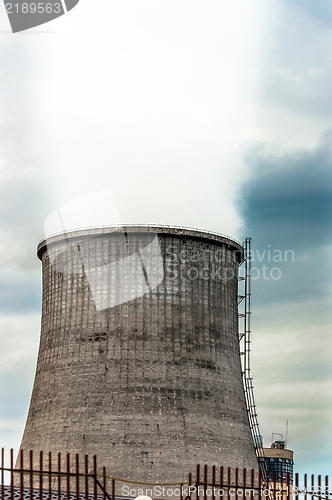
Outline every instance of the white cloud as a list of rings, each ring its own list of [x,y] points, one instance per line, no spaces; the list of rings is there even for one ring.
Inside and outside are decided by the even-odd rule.
[[[332,398],[331,387],[332,371],[330,362],[332,346],[330,335],[330,322],[325,312],[331,310],[331,302],[327,297],[326,301],[313,299],[296,303],[290,301],[286,304],[274,304],[254,309],[252,353],[252,366],[259,422],[266,446],[270,445],[272,432],[282,433],[285,439],[287,419],[289,423],[289,447],[295,451],[296,470],[303,472],[316,472],[315,462],[319,463],[322,472],[325,459],[327,464],[331,445],[332,413]],[[311,454],[306,452],[311,448]]]
[[[40,314],[21,314],[23,315],[0,316],[0,343],[1,347],[0,354],[0,436],[1,446],[5,447],[18,449],[23,432],[26,416],[28,411],[30,394],[31,394],[38,348],[38,344],[40,328]]]
[[[0,316],[0,340],[1,344],[0,361],[0,373],[7,372],[27,360],[33,368],[36,359],[38,348],[38,343],[40,328],[40,314],[28,314],[20,316]]]
[[[58,31],[56,36],[44,36],[42,46],[32,38],[23,40],[34,57],[39,79],[36,88],[29,90],[35,109],[29,116],[35,138],[30,144],[34,151],[38,150],[49,180],[56,192],[57,206],[83,195],[108,187],[113,188],[122,220],[129,223],[154,222],[210,228],[237,237],[242,222],[236,207],[236,196],[244,174],[239,145],[247,119],[246,110],[240,102],[239,85],[243,62],[247,58],[250,35],[246,26],[246,2],[238,0],[230,5],[212,1],[208,7],[197,2],[157,2],[95,3],[92,12],[89,4],[84,3],[53,23]],[[15,50],[23,50],[19,44]]]
[[[270,2],[271,16],[264,34],[264,42],[260,48],[260,57],[251,69],[253,83],[250,89],[252,93],[247,98],[251,100],[254,117],[251,138],[276,143],[284,150],[306,146],[314,146],[321,131],[330,126],[332,113],[330,94],[332,74],[332,66],[328,48],[331,44],[331,32],[327,27],[330,23],[331,11],[329,3],[324,0],[317,2],[296,2],[284,0]]]

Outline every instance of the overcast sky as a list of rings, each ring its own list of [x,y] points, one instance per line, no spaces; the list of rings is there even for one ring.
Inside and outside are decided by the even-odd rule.
[[[284,433],[289,420],[289,447],[295,451],[296,471],[329,474],[332,461],[331,354],[331,300],[332,78],[332,2],[328,0],[242,0],[200,2],[196,0],[82,0],[70,13],[36,29],[12,35],[3,3],[0,7],[0,297],[0,445],[19,448],[33,382],[39,335],[41,306],[41,267],[35,252],[39,240],[43,238],[43,223],[47,215],[62,204],[101,189],[112,188],[123,223],[153,223],[190,226],[220,232],[243,241],[245,236],[253,237],[253,341],[252,362],[258,414],[266,446],[271,444],[271,432]]]

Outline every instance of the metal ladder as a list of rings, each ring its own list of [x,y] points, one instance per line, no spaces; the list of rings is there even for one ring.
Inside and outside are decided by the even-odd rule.
[[[264,457],[263,445],[260,432],[254,395],[254,387],[250,361],[252,328],[251,327],[251,238],[247,237],[243,244],[244,249],[243,276],[239,275],[239,288],[242,287],[238,295],[238,324],[242,378],[245,396],[246,407],[251,431],[255,449],[262,475],[266,477],[267,468]]]

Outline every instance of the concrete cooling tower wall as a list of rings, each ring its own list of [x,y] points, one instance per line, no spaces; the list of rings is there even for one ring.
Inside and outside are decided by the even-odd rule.
[[[43,267],[43,303],[40,345],[32,397],[21,448],[27,450],[96,454],[100,465],[106,465],[109,474],[118,477],[143,481],[175,482],[186,480],[189,472],[194,472],[197,463],[222,466],[258,468],[247,415],[241,373],[237,321],[238,266],[243,259],[243,248],[231,239],[200,231],[165,227],[129,226],[124,228],[95,228],[52,237],[40,244],[37,251]]]

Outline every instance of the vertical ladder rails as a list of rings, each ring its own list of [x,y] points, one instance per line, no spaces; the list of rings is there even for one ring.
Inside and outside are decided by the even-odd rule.
[[[259,426],[254,395],[254,390],[253,379],[251,371],[250,355],[251,351],[251,337],[252,333],[251,328],[251,238],[246,238],[244,244],[244,257],[243,270],[244,274],[239,276],[238,312],[239,336],[242,377],[247,411],[252,435],[257,456],[263,477],[265,477],[266,471],[266,464],[264,458],[263,446]]]

